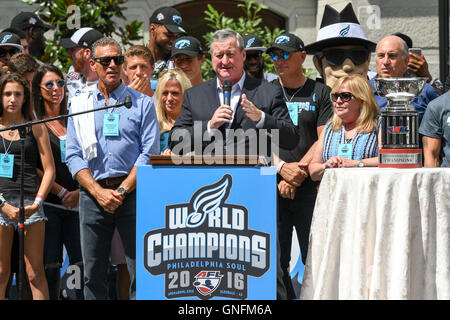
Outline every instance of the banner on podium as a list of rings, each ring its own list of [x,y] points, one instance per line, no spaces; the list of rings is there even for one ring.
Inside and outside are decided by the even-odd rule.
[[[276,171],[271,169],[271,174],[267,174],[267,170],[273,168],[239,167],[211,167],[147,166],[138,168],[137,197],[137,299],[272,299],[276,298]]]

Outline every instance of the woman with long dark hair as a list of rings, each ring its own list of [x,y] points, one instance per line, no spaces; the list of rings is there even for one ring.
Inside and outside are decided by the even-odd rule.
[[[81,286],[75,290],[77,299],[83,299],[82,278],[82,261],[78,209],[79,188],[77,183],[72,177],[65,163],[65,152],[66,120],[53,120],[45,123],[50,139],[51,148],[55,163],[56,173],[56,179],[44,204],[44,210],[48,219],[46,226],[44,256],[45,270],[49,287],[50,299],[55,300],[59,298],[59,288],[60,270],[63,260],[63,244],[66,248],[71,265],[76,265],[80,268],[79,273]],[[34,110],[38,119],[51,118],[67,114],[67,92],[65,86],[65,82],[62,72],[56,67],[52,65],[42,65],[37,69],[32,82],[32,89]]]
[[[26,271],[29,281],[33,299],[49,299],[48,288],[44,270],[43,257],[45,226],[46,218],[42,206],[54,180],[55,170],[48,134],[43,125],[36,125],[26,132],[25,141],[24,178],[24,202],[25,210],[24,237],[24,252]],[[0,160],[1,164],[0,177],[0,299],[4,299],[10,272],[11,251],[14,229],[18,227],[19,220],[21,167],[21,147],[18,129],[0,132]],[[6,74],[0,80],[0,129],[32,120],[32,108],[30,104],[30,94],[27,82],[17,74]],[[40,158],[43,173],[40,182],[36,170]]]

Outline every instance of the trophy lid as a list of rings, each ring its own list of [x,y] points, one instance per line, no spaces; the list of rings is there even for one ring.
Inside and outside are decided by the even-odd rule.
[[[428,78],[422,77],[415,77],[413,78],[377,78],[373,79],[375,88],[379,96],[385,97],[393,101],[408,101],[413,99],[421,94],[424,88]]]

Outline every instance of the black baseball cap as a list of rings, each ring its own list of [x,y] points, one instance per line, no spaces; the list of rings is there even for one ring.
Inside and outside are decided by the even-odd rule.
[[[185,54],[192,57],[198,56],[198,55],[203,53],[203,49],[199,40],[194,37],[190,36],[184,36],[179,38],[174,42],[171,53],[171,57],[173,57],[178,54]]]
[[[162,7],[155,10],[150,18],[150,23],[154,23],[162,25],[166,27],[169,32],[186,34],[186,32],[182,26],[182,19],[181,15],[178,10],[171,7]]]
[[[267,49],[267,54],[275,49],[280,49],[288,52],[303,51],[305,50],[303,41],[298,37],[295,35],[291,33],[284,33],[276,37],[274,41],[269,49]]]
[[[263,46],[263,43],[261,38],[253,34],[246,34],[242,37],[244,41],[244,50],[249,51],[253,50],[258,51],[264,52],[268,49],[267,48]]]
[[[21,51],[23,51],[23,47],[21,44],[21,42],[19,36],[13,33],[9,32],[1,32],[0,35],[0,47],[3,46],[8,46],[16,48],[20,50]]]
[[[18,29],[22,30],[26,30],[31,27],[37,26],[38,27],[42,27],[46,31],[50,29],[55,29],[55,27],[45,23],[42,20],[38,15],[32,12],[21,12],[12,19],[10,27],[18,28]]]
[[[96,41],[104,37],[102,33],[97,30],[90,27],[85,27],[78,30],[69,38],[63,38],[60,42],[61,46],[67,49],[71,48],[80,47],[84,47],[91,48],[92,44]]]
[[[406,43],[408,47],[409,48],[413,47],[413,43],[411,38],[405,34],[398,32],[391,34],[397,36],[403,39]]]

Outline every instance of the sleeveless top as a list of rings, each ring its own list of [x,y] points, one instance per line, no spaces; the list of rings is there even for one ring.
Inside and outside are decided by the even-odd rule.
[[[38,146],[34,136],[32,130],[28,130],[26,134],[25,143],[24,179],[24,199],[34,201],[39,187],[39,181],[36,169],[39,156]],[[11,178],[0,177],[0,193],[3,193],[4,198],[7,200],[12,198],[19,199],[20,197],[21,169],[21,144],[20,140],[13,141],[3,138],[4,139],[0,144],[0,153],[5,153],[5,147],[9,147],[8,154],[13,154],[14,158],[13,177]]]
[[[68,190],[71,191],[78,189],[78,183],[72,177],[66,163],[61,161],[61,156],[60,141],[59,137],[54,134],[51,130],[47,128],[48,133],[49,135],[50,143],[54,160],[55,168],[55,175],[56,173],[55,182],[56,182]],[[56,204],[62,204],[61,200],[56,195],[49,193],[45,201]],[[42,165],[41,161],[38,161],[38,168],[42,170]]]
[[[357,133],[355,137],[351,140],[352,146],[352,160],[359,160],[378,156],[378,134],[381,126],[381,122],[378,116],[378,124],[372,132],[368,133]],[[331,128],[331,122],[328,122],[325,128],[323,152],[322,153],[322,161],[325,162],[332,157],[338,155],[338,145],[346,143],[344,125],[337,131],[333,131]]]

